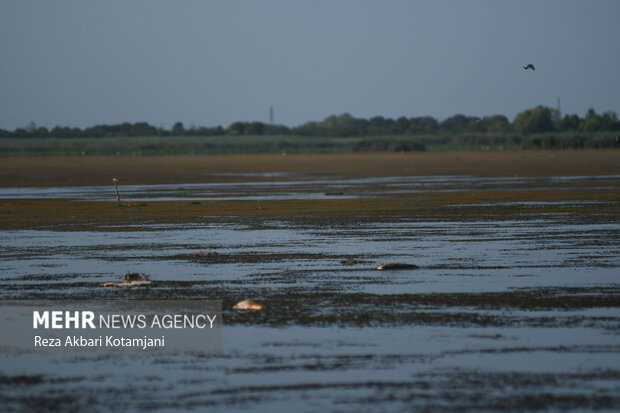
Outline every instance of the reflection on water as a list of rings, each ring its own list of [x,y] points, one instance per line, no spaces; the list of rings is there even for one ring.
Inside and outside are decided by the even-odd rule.
[[[9,411],[67,411],[84,410],[175,411],[207,408],[216,411],[391,411],[592,410],[613,410],[620,405],[620,288],[618,283],[620,223],[614,215],[596,223],[554,214],[496,221],[424,222],[402,219],[397,222],[359,222],[355,226],[262,221],[259,226],[232,222],[147,227],[148,231],[111,231],[78,232],[21,230],[0,232],[0,296],[4,299],[53,298],[192,298],[224,300],[223,356],[219,357],[190,357],[118,356],[112,357],[0,356],[0,402]],[[274,198],[312,192],[325,197],[325,184],[308,181],[233,184],[183,185],[182,197],[243,197],[259,188]],[[366,181],[358,189],[348,180],[345,196],[365,191],[379,197],[391,191],[412,190],[418,185],[447,191],[466,184],[479,187],[518,186],[525,178],[412,178],[372,182],[379,185],[373,194]],[[105,199],[110,188],[2,189],[4,196]],[[147,272],[154,284],[148,291],[105,290],[99,285],[128,272]],[[127,197],[171,199],[176,190],[170,186],[128,187],[121,187]],[[266,303],[267,311],[241,314],[231,310],[235,301],[250,297]],[[377,264],[385,262],[415,263],[419,268],[399,271],[376,271]],[[555,182],[578,178],[546,178],[545,185]],[[360,260],[350,266],[340,262],[348,257]],[[330,191],[345,183],[332,180]],[[207,250],[216,254],[194,256]]]
[[[186,200],[190,197],[193,201],[231,199],[257,200],[308,199],[371,197],[389,196],[403,192],[409,193],[424,191],[487,190],[500,189],[510,186],[513,190],[534,185],[544,187],[576,182],[587,182],[590,187],[611,188],[607,181],[620,178],[616,175],[600,176],[554,177],[490,177],[486,178],[462,176],[416,176],[353,178],[319,178],[312,176],[298,176],[290,180],[275,180],[289,175],[275,174],[260,174],[260,178],[275,178],[266,181],[223,183],[219,182],[211,183],[145,185],[119,185],[119,190],[122,200],[132,202]],[[53,187],[10,188],[0,188],[0,199],[29,198],[59,198],[94,201],[117,201],[112,184],[108,186]]]

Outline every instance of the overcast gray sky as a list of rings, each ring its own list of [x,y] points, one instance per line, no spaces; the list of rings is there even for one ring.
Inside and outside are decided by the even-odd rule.
[[[620,111],[620,0],[458,0],[454,1],[272,0],[169,0],[0,0],[0,128],[12,130],[33,121],[42,126],[62,125],[84,127],[95,124],[146,121],[156,126],[170,127],[176,121],[199,126],[226,126],[235,121],[269,121],[269,105],[274,107],[276,123],[292,126],[346,112],[358,117],[430,115],[440,120],[458,113],[475,116],[503,114],[512,119],[517,113],[540,104],[555,107],[559,96],[562,112],[584,115],[587,109]],[[526,62],[535,64],[536,72],[521,69]]]

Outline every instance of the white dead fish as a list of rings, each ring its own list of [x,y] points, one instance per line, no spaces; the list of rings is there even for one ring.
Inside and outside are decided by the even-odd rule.
[[[249,310],[254,311],[261,310],[265,309],[265,305],[250,299],[246,299],[239,302],[233,306],[233,309],[240,310]]]

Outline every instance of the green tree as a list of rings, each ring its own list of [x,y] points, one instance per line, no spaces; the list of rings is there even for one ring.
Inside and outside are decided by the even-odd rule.
[[[42,138],[50,137],[49,136],[49,130],[45,127],[38,127],[32,134],[35,136]]]
[[[36,131],[37,127],[35,122],[33,120],[26,125],[24,129],[30,134],[32,134]]]
[[[439,127],[437,120],[432,117],[428,116],[424,116],[422,117],[415,117],[409,119],[409,128],[412,133],[426,133],[428,134],[432,133],[436,133]]]
[[[597,114],[593,108],[589,108],[587,112],[583,122],[581,126],[581,130],[589,132],[594,131],[599,131],[603,129],[603,118]]]
[[[185,134],[185,130],[184,126],[182,122],[176,122],[173,126],[172,130],[172,134],[178,136],[183,135]]]
[[[544,133],[553,130],[552,116],[552,112],[550,108],[541,106],[537,106],[536,108],[526,110],[518,114],[514,122],[514,128],[517,132],[526,134],[535,133]]]
[[[375,134],[383,134],[387,132],[394,124],[394,120],[390,118],[385,118],[382,116],[375,116],[368,121],[368,126],[371,132]]]
[[[459,133],[464,132],[467,128],[469,126],[470,122],[468,118],[462,114],[457,114],[453,116],[446,119],[440,123],[440,129],[445,132],[454,133]]]
[[[566,114],[559,123],[559,131],[576,131],[579,129],[581,121],[582,121],[577,114],[570,115]]]
[[[311,121],[309,121],[300,126],[293,128],[292,131],[295,135],[296,134],[304,136],[314,136],[317,134],[318,126],[317,122]]]
[[[130,133],[131,136],[153,136],[157,134],[157,129],[146,122],[136,122],[131,126]]]
[[[391,134],[402,134],[406,133],[409,129],[410,125],[409,121],[406,117],[402,116],[402,117],[397,118],[393,126],[390,131]]]
[[[487,116],[481,119],[479,123],[479,127],[483,132],[494,133],[506,133],[510,131],[510,123],[507,117],[503,115],[494,115],[490,116]]]
[[[252,122],[248,124],[247,123],[244,130],[244,134],[249,135],[262,135],[264,132],[264,127],[265,125],[261,122]]]
[[[234,135],[243,135],[245,132],[245,128],[246,124],[243,122],[233,122],[228,128],[228,130],[229,134]]]

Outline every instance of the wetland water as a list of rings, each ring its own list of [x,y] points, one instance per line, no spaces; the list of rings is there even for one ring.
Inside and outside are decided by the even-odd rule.
[[[381,200],[416,205],[418,194],[472,192],[473,197],[443,196],[429,211],[403,207],[388,214],[359,212],[335,215],[298,211],[266,216],[227,216],[224,211],[216,220],[197,216],[177,224],[150,218],[147,223],[91,222],[92,229],[57,224],[5,229],[0,234],[1,299],[223,299],[223,351],[221,356],[0,356],[0,403],[9,411],[177,411],[207,408],[212,411],[470,411],[526,410],[535,411],[616,411],[620,406],[620,212],[619,175],[486,178],[468,176],[364,178],[275,174],[262,176],[263,181],[208,184],[140,185],[120,188],[125,202],[147,202],[136,214],[159,206],[149,202],[185,202],[261,201],[260,208],[274,209],[269,200]],[[112,199],[111,187],[1,188],[0,199],[67,199],[84,203]],[[154,283],[148,290],[103,289],[100,284],[130,272],[146,272]],[[267,305],[265,311],[240,313],[231,308],[235,302],[250,297]],[[377,264],[390,262],[415,264],[417,268],[394,271],[376,271]],[[570,189],[567,196],[545,196]]]

